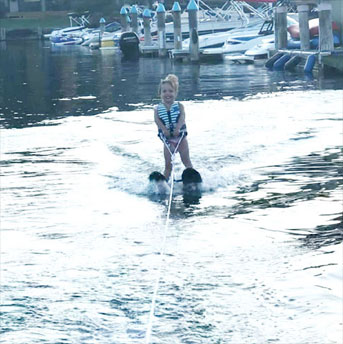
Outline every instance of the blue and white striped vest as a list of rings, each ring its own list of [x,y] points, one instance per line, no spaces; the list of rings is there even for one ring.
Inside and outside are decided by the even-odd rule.
[[[157,113],[159,117],[168,130],[173,131],[179,118],[180,114],[180,109],[179,104],[178,102],[174,102],[171,107],[170,110],[167,110],[164,104],[160,103],[157,107]]]

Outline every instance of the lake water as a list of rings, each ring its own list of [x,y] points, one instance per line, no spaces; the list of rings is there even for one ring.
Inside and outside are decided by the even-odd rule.
[[[133,62],[122,61],[118,54],[110,51],[91,51],[86,48],[51,49],[47,43],[19,42],[0,46],[1,182],[1,343],[108,343],[115,344],[144,343],[155,282],[160,279],[152,327],[151,343],[257,344],[321,344],[342,343],[342,137],[343,81],[341,76],[334,75],[270,72],[261,65],[233,65],[228,62],[196,65],[146,58]],[[203,176],[203,193],[199,200],[190,202],[176,185],[171,207],[169,225],[166,229],[168,199],[154,197],[146,179],[151,171],[163,169],[162,144],[157,137],[152,108],[158,102],[157,87],[159,80],[172,72],[180,78],[179,100],[185,105],[192,162]],[[176,174],[181,175],[182,165],[176,159]]]

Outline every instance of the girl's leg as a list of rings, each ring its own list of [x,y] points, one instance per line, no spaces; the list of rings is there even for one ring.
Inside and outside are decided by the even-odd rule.
[[[193,167],[190,159],[189,152],[188,142],[186,136],[181,142],[179,146],[178,150],[180,154],[181,159],[183,163],[186,168],[191,168]]]
[[[164,175],[167,180],[168,180],[170,175],[172,166],[171,165],[171,158],[169,150],[164,146],[164,150],[165,166]]]

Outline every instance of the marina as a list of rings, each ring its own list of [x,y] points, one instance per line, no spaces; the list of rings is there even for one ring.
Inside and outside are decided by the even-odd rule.
[[[213,9],[202,1],[190,0],[183,12],[178,2],[174,2],[173,6],[168,12],[162,2],[157,4],[154,11],[135,5],[122,7],[120,11],[120,21],[107,24],[105,18],[100,19],[98,28],[93,29],[87,28],[89,13],[77,15],[69,13],[70,27],[60,30],[55,30],[50,34],[45,34],[54,45],[86,45],[93,49],[115,49],[121,52],[125,58],[136,58],[140,56],[167,57],[181,61],[200,62],[209,58],[222,59],[228,56],[233,61],[253,63],[255,58],[243,57],[245,52],[274,37],[274,45],[268,48],[267,58],[276,53],[283,53],[285,62],[292,58],[292,66],[301,61],[309,66],[314,60],[319,68],[332,68],[343,71],[342,61],[342,4],[329,0],[320,4],[313,0],[299,0],[287,5],[273,1],[250,0],[259,5],[254,7],[242,0],[232,0],[221,7]],[[6,29],[1,29],[0,40],[6,40]],[[243,54],[240,59],[232,58],[235,54]],[[166,22],[167,15],[172,15],[172,21]],[[312,55],[309,61],[302,61]],[[74,27],[73,22],[79,25]],[[39,27],[38,32],[42,31]]]

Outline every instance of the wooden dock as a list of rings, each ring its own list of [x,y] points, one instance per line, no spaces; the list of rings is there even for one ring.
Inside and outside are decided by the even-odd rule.
[[[296,0],[297,8],[299,15],[299,26],[300,50],[291,50],[287,49],[287,24],[285,23],[286,9],[278,6],[275,10],[275,18],[276,22],[275,33],[276,51],[300,56],[306,58],[311,55],[316,55],[319,66],[322,67],[328,66],[343,72],[343,50],[342,46],[343,38],[343,1],[327,0],[321,2],[317,5],[316,0]],[[317,49],[310,49],[309,8],[317,6],[319,21],[319,43]],[[340,47],[334,46],[333,29],[333,22],[335,22],[336,34],[338,33],[340,40]]]
[[[182,61],[190,59],[190,54],[189,49],[171,49],[169,52],[169,57],[174,60],[180,60]]]
[[[159,47],[156,45],[152,45],[148,46],[146,45],[142,45],[141,44],[140,49],[142,56],[153,57],[157,57],[159,52]]]
[[[181,19],[181,8],[178,2],[175,2],[172,9],[174,28],[174,42],[171,44],[166,41],[166,25],[165,21],[166,11],[164,5],[160,2],[156,10],[157,16],[158,39],[157,39],[156,44],[152,44],[152,39],[150,29],[151,13],[147,8],[143,13],[143,19],[145,35],[144,40],[140,45],[140,51],[143,56],[149,56],[168,57],[175,60],[188,60],[197,62],[200,58],[198,36],[198,20],[197,13],[200,9],[194,0],[190,0],[187,7],[190,37],[190,45],[188,49],[183,49],[182,46]]]

